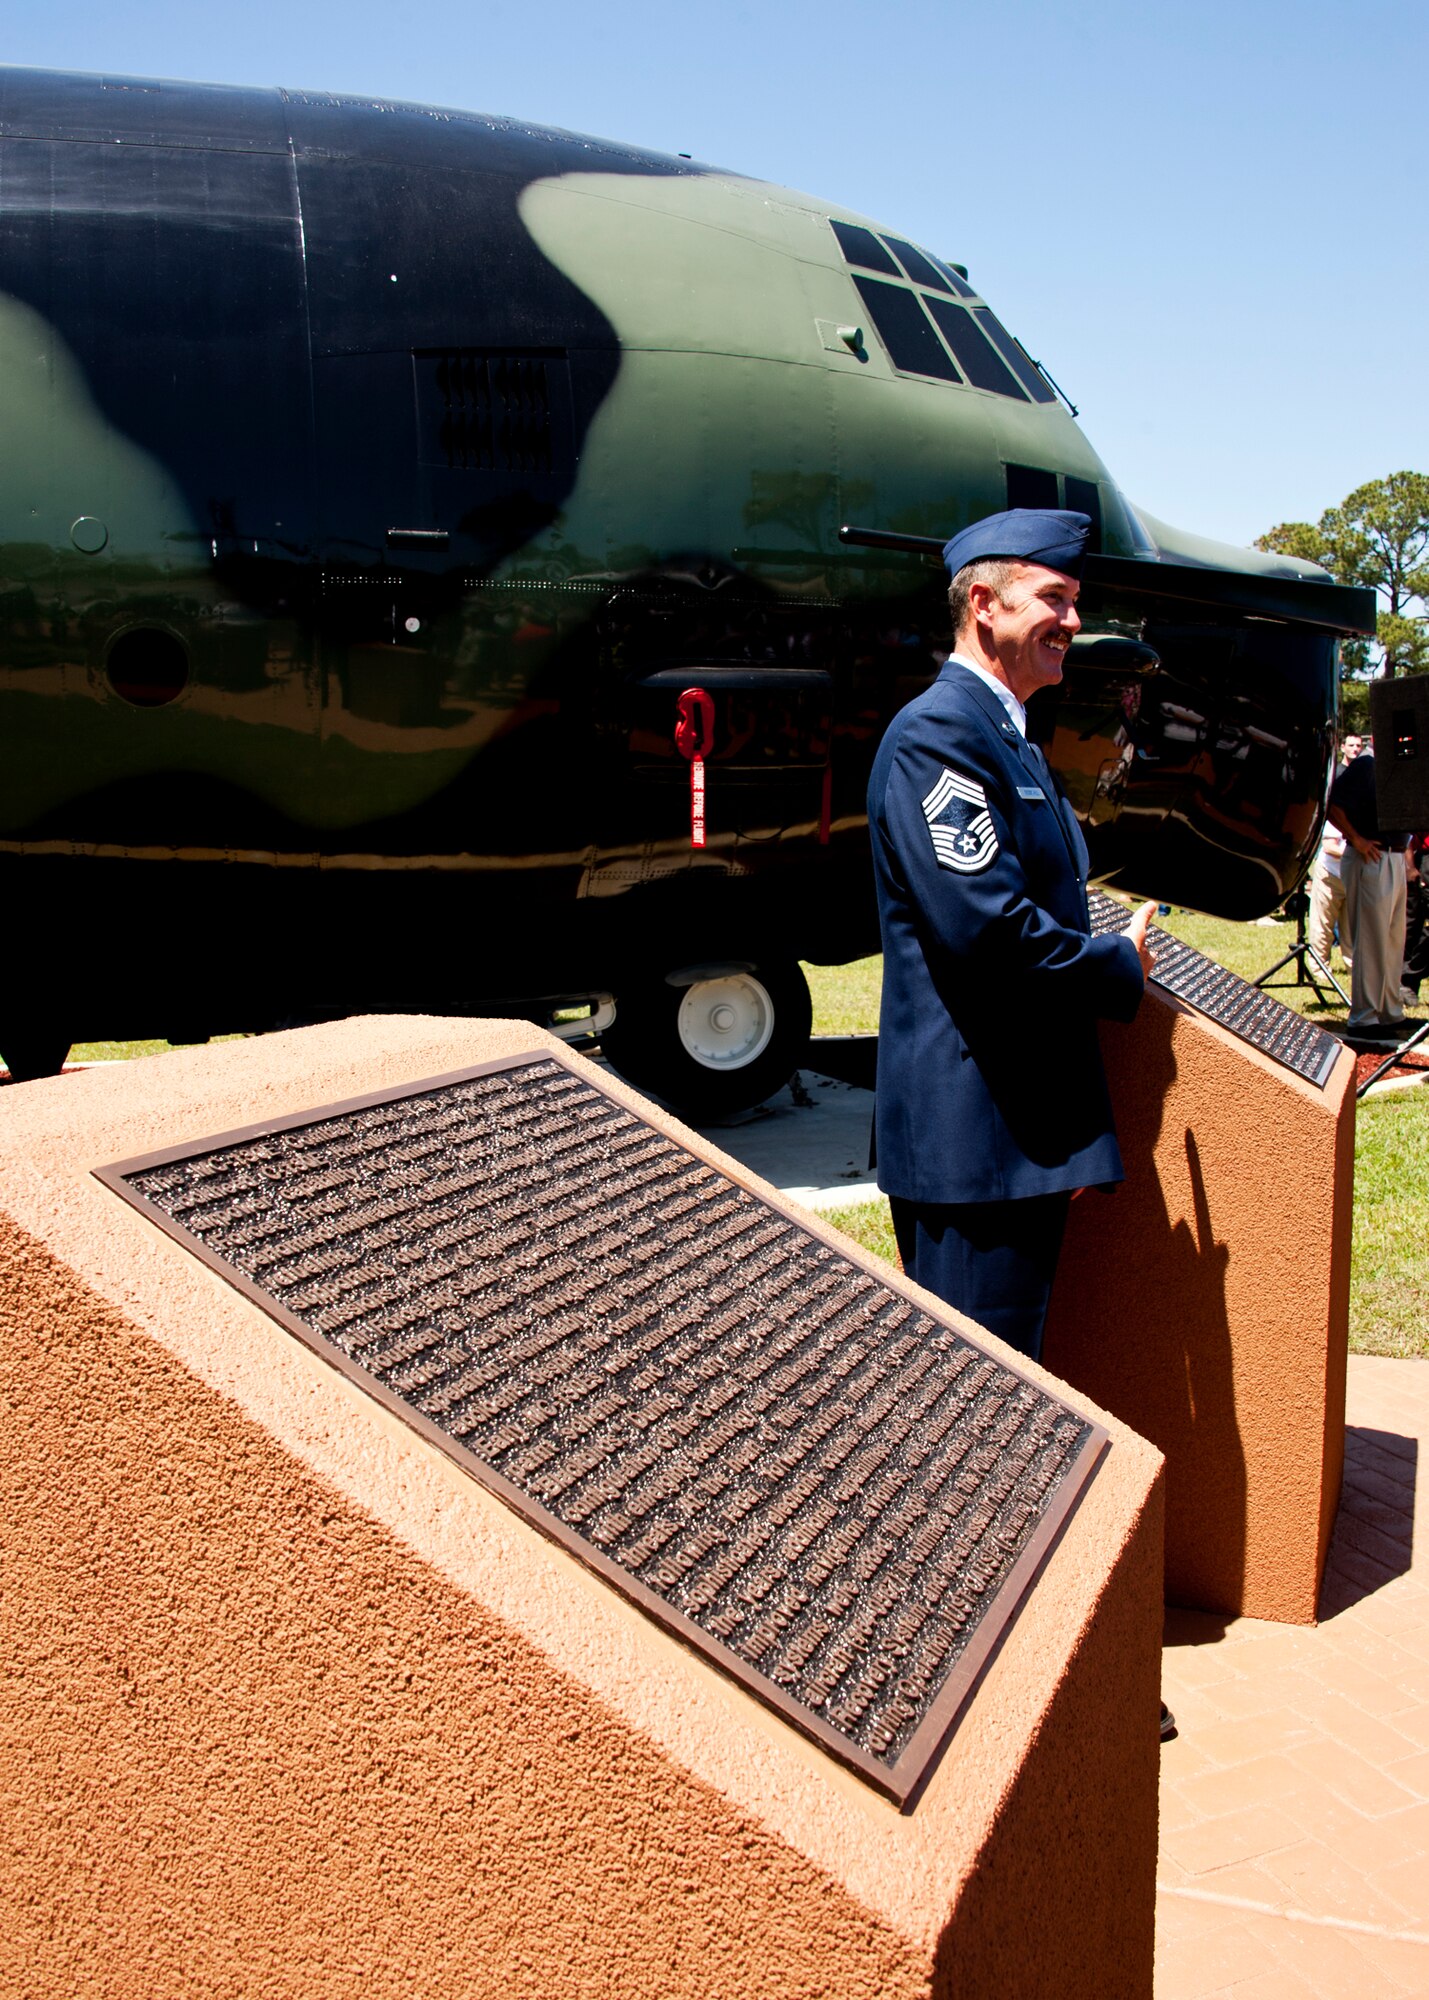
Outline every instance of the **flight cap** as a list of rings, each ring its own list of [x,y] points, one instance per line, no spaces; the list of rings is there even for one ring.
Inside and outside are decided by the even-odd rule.
[[[961,530],[944,545],[943,557],[951,578],[968,564],[984,560],[1013,559],[1036,563],[1077,578],[1092,525],[1088,514],[1071,510],[1018,508],[990,515]]]

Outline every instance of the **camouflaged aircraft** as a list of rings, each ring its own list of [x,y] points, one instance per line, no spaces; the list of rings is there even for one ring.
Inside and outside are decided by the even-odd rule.
[[[1371,629],[1372,605],[1305,564],[1207,543],[1155,522],[1124,499],[1048,374],[1002,326],[963,268],[860,216],[738,174],[507,119],[340,96],[11,71],[0,73],[0,864],[11,949],[0,1044],[15,1076],[52,1072],[78,1036],[163,1034],[177,1040],[359,1010],[512,1011],[602,1039],[616,1067],[696,1114],[757,1102],[799,1062],[810,1022],[800,959],[839,963],[878,948],[863,800],[872,754],[892,712],[933,677],[950,643],[938,546],[957,526],[1010,504],[1076,506],[1094,518],[1081,638],[1040,728],[1106,884],[1242,918],[1273,909],[1306,870],[1323,810],[1336,704],[1337,634]]]

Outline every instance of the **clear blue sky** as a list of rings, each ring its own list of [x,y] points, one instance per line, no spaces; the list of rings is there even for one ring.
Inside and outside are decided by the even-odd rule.
[[[1429,471],[1429,406],[1422,375],[1429,306],[1429,224],[1423,165],[1429,12],[1422,0],[1200,0],[1189,8],[1106,0],[1089,9],[1057,0],[886,0],[881,9],[840,0],[702,0],[684,7],[647,0],[426,0],[411,6],[362,0],[248,0],[239,8],[172,0],[72,0],[63,8],[10,0],[2,53],[12,63],[235,83],[320,87],[507,113],[678,153],[803,189],[865,212],[968,267],[987,298],[1080,405],[1082,425],[1129,496],[1178,526],[1241,543],[1283,518],[1313,518],[1361,481],[1404,468]]]

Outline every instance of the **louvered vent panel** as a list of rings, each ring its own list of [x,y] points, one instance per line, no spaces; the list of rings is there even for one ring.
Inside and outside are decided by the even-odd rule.
[[[507,353],[467,349],[454,349],[414,354],[423,462],[461,472],[514,474],[537,478],[559,473],[570,460],[567,365],[564,355]]]

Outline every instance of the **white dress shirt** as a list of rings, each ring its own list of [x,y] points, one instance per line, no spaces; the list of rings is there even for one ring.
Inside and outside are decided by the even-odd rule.
[[[1019,733],[1025,740],[1027,735],[1026,711],[1008,687],[984,667],[971,661],[965,656],[954,653],[948,657],[980,679],[999,699]]]

